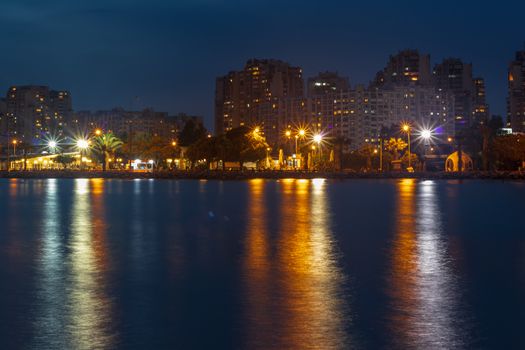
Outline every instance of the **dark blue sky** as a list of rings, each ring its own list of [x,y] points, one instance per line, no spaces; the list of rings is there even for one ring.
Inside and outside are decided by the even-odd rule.
[[[506,69],[516,50],[521,49],[525,40],[525,2],[521,1],[373,1],[362,2],[327,0],[318,1],[274,0],[175,0],[171,1],[153,0],[85,0],[0,0],[0,89],[4,92],[12,84],[45,84],[57,89],[69,89],[73,95],[75,109],[100,109],[118,106],[137,108],[150,106],[158,110],[201,114],[211,127],[215,77],[233,69],[240,69],[248,58],[278,58],[303,67],[306,77],[323,70],[336,70],[350,77],[352,83],[366,83],[385,65],[388,55],[404,48],[414,48],[430,53],[433,64],[445,57],[458,57],[473,63],[474,73],[486,78],[488,98],[493,113],[505,114]]]

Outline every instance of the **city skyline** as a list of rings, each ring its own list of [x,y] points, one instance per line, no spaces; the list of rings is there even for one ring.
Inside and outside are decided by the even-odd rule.
[[[0,59],[3,69],[0,75],[0,88],[5,91],[12,85],[47,85],[72,91],[74,110],[96,110],[121,106],[128,109],[154,108],[172,113],[180,111],[203,116],[207,126],[213,125],[214,79],[241,65],[250,58],[277,58],[303,68],[305,79],[324,71],[336,71],[349,78],[352,85],[369,83],[391,55],[402,49],[411,48],[430,54],[433,65],[449,57],[457,57],[472,65],[476,75],[485,78],[488,102],[493,114],[506,115],[507,70],[515,52],[523,48],[523,38],[519,30],[519,16],[521,4],[509,4],[495,9],[487,5],[455,4],[454,13],[445,5],[431,9],[425,6],[412,10],[410,3],[373,5],[342,4],[332,0],[321,8],[312,3],[288,2],[277,7],[274,1],[263,4],[210,1],[166,3],[160,0],[148,5],[132,2],[125,8],[117,1],[76,4],[60,1],[44,4],[6,1],[0,18],[1,40],[9,47],[20,41],[25,43]],[[376,15],[372,26],[370,16],[356,17],[355,13],[368,13],[373,10]],[[410,22],[398,15],[403,11],[410,11]],[[338,5],[339,12],[331,12],[329,4]],[[41,44],[42,35],[46,37],[46,45]]]

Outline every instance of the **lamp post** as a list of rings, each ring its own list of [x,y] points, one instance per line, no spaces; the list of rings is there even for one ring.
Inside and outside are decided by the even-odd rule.
[[[306,130],[301,128],[302,129],[299,129],[297,134],[296,137],[296,156],[298,153],[298,140],[299,138],[304,139],[304,138],[306,134]],[[301,165],[303,168],[302,161],[303,163],[303,158],[301,154],[300,161],[301,159]]]
[[[290,130],[286,130],[285,135],[286,139],[287,137],[286,149],[287,153],[290,152],[290,142],[291,132]]]
[[[319,167],[321,166],[322,156],[322,152],[321,143],[323,139],[323,136],[320,134],[315,134],[312,139],[317,145],[316,150],[317,148],[316,154],[317,152],[317,155]]]
[[[57,146],[57,142],[53,140],[52,140],[48,142],[48,148],[50,152],[54,154],[56,150]]]
[[[319,149],[319,153],[321,153],[322,150],[321,149],[320,145],[322,141],[323,137],[321,134],[316,134],[315,136],[314,134],[313,140],[316,144],[317,143]]]
[[[402,126],[402,130],[407,133],[408,151],[408,168],[411,168],[411,150],[410,133],[411,129],[409,124],[405,124]]]
[[[383,138],[381,137],[379,138],[380,144],[380,148],[379,150],[380,156],[379,171],[382,172],[383,170]]]
[[[16,147],[18,143],[18,142],[15,138],[12,142],[13,146],[13,156],[16,157]]]
[[[78,141],[77,139],[76,145],[79,150],[80,156],[80,165],[81,171],[83,168],[83,152],[89,147],[89,143],[87,140],[83,139],[79,139]]]
[[[426,163],[428,150],[432,136],[432,131],[428,129],[425,129],[421,131],[421,137],[424,141],[424,157],[423,170],[426,171]]]

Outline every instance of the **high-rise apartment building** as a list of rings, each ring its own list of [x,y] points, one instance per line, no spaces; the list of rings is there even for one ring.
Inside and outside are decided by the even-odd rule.
[[[64,128],[66,122],[72,114],[72,105],[70,92],[64,91],[52,91],[46,86],[14,86],[8,89],[6,99],[6,110],[7,120],[5,125],[6,133],[11,138],[16,138],[22,140],[30,144],[37,144],[48,135],[59,136],[63,134]]]
[[[240,125],[258,126],[264,131],[267,141],[273,146],[287,144],[286,130],[296,129],[300,126],[307,126],[311,132],[322,132],[328,139],[343,138],[350,142],[345,150],[358,149],[368,142],[377,142],[383,128],[407,122],[433,129],[436,137],[445,140],[455,135],[456,102],[454,93],[468,91],[465,105],[459,106],[466,119],[477,119],[487,112],[483,79],[472,79],[471,65],[456,65],[455,61],[446,62],[449,66],[437,65],[437,73],[433,76],[430,69],[430,56],[414,50],[405,50],[391,57],[385,68],[378,74],[377,78],[369,87],[359,86],[352,89],[347,78],[332,72],[324,72],[308,79],[306,98],[302,93],[302,83],[301,70],[280,61],[270,60],[250,60],[243,71],[234,72],[217,79],[216,101],[216,132],[221,133]]]
[[[426,85],[431,84],[430,55],[426,54],[421,54],[416,50],[407,49],[399,52],[395,55],[391,55],[385,68],[377,74],[375,79],[371,85],[375,87],[382,87],[392,85],[406,85],[416,83],[420,85]]]
[[[510,122],[511,127],[514,132],[525,132],[525,50],[516,52],[514,60],[509,64],[508,73],[508,90],[507,109],[508,119]]]
[[[111,132],[127,141],[131,140],[136,141],[146,139],[150,137],[157,136],[167,140],[176,138],[179,131],[175,124],[175,119],[171,124],[166,112],[157,112],[151,109],[147,109],[140,111],[128,111],[121,108],[113,108],[115,109],[92,112],[90,111],[80,111],[75,113],[71,126],[76,125],[76,127],[70,127],[83,132],[89,132],[96,129],[100,129],[107,132]]]
[[[433,72],[435,86],[448,91],[454,95],[455,125],[457,131],[467,128],[476,123],[484,123],[488,118],[489,113],[485,98],[485,91],[484,80],[481,78],[473,78],[471,63],[465,63],[457,58],[448,58],[435,66]]]
[[[302,68],[294,67],[283,61],[270,59],[251,59],[246,64],[243,70],[231,72],[225,76],[217,78],[216,83],[215,106],[215,130],[218,135],[238,126],[258,126],[264,133],[268,140],[275,141],[279,139],[277,112],[279,100],[285,98],[299,98],[304,96],[304,82],[302,76]]]
[[[486,95],[485,82],[483,78],[478,77],[474,79],[474,86],[473,109],[471,112],[472,116],[471,123],[476,124],[486,123],[490,118],[489,107],[486,100]]]
[[[308,79],[307,88],[307,97],[320,96],[328,94],[335,93],[339,91],[345,91],[350,89],[350,83],[348,77],[344,77],[340,76],[337,72],[325,72],[321,72],[316,76]]]
[[[7,106],[6,99],[4,98],[0,98],[0,140],[2,143],[6,142],[7,134]]]
[[[334,98],[334,135],[342,136],[349,140],[351,149],[358,149],[368,142],[376,142],[380,136],[382,127],[389,127],[406,122],[415,123],[420,126],[435,130],[435,136],[444,140],[454,135],[454,125],[453,121],[454,99],[450,94],[430,86],[422,86],[412,85],[408,86],[398,85],[388,89],[368,88],[357,86],[354,90],[343,91]]]

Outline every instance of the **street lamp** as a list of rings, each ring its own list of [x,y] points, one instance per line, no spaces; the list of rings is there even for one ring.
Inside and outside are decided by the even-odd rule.
[[[76,146],[79,150],[80,156],[80,165],[81,171],[83,168],[83,151],[84,151],[89,148],[89,143],[87,140],[83,139],[78,139],[76,142]]]
[[[420,133],[420,137],[423,139],[424,143],[424,155],[423,170],[426,171],[427,159],[428,150],[430,145],[430,141],[432,138],[432,130],[428,129],[422,129]],[[433,149],[434,148],[430,149],[433,150]]]
[[[57,146],[57,142],[53,140],[50,140],[47,145],[48,148],[51,153],[55,153]]]
[[[13,155],[16,156],[16,146],[18,143],[19,142],[15,139],[12,141],[13,145]]]
[[[322,156],[322,152],[321,143],[323,139],[323,136],[320,134],[316,134],[313,136],[313,140],[316,144],[317,143],[318,153],[319,163],[321,160]]]
[[[88,148],[89,146],[89,142],[87,140],[83,139],[80,139],[76,141],[76,145],[79,150],[84,150]]]
[[[432,134],[431,130],[422,130],[421,132],[421,136],[425,141],[429,141],[431,138]]]
[[[408,151],[408,168],[411,168],[411,153],[410,136],[411,128],[409,124],[403,124],[402,126],[402,130],[407,133]]]
[[[95,135],[98,136],[100,136],[102,134],[102,130],[100,129],[96,129],[95,131]]]

